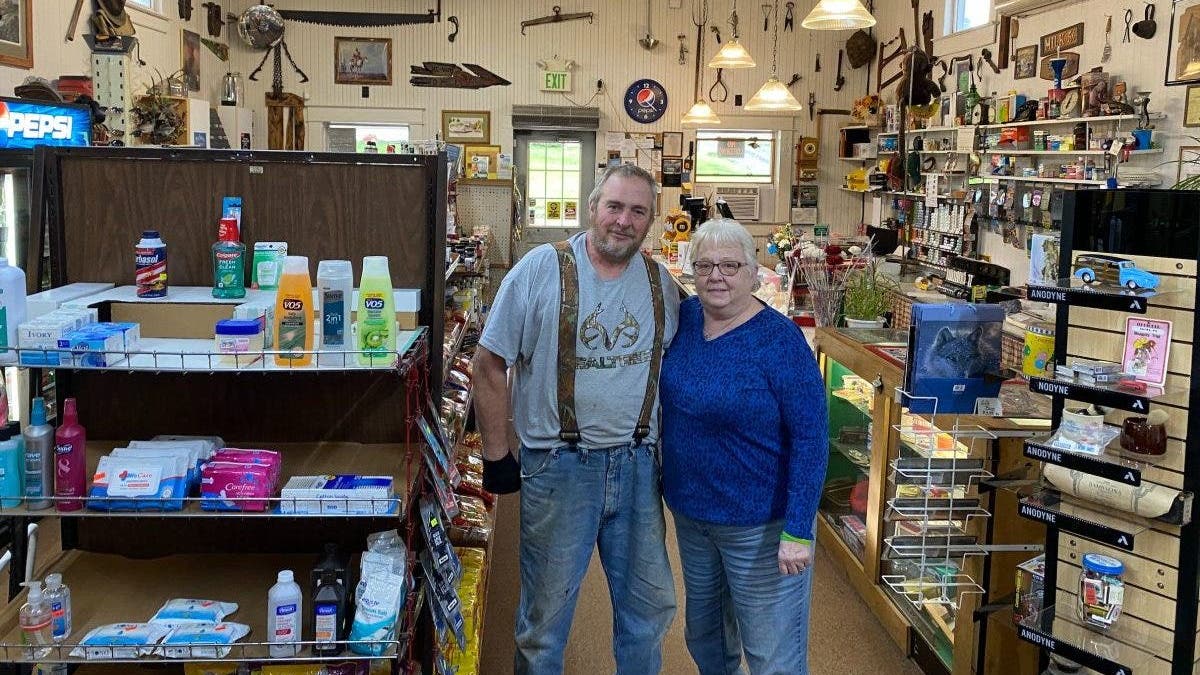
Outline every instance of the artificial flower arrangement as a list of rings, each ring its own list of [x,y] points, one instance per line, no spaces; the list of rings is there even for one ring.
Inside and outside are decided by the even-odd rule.
[[[778,257],[781,262],[786,264],[790,253],[795,246],[796,241],[789,223],[785,223],[775,228],[767,245],[767,252]]]
[[[851,112],[851,118],[861,121],[869,125],[873,121],[877,121],[883,106],[883,102],[881,98],[878,94],[868,94],[856,100],[853,105]]]

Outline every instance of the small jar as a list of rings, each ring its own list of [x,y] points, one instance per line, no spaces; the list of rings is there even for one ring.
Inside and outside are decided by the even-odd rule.
[[[1124,565],[1120,560],[1097,553],[1090,553],[1083,556],[1082,567],[1079,580],[1079,591],[1076,605],[1078,617],[1088,627],[1103,631],[1110,629],[1119,617],[1123,603],[1123,579]]]
[[[264,325],[257,319],[242,320],[237,318],[218,321],[215,326],[215,350],[219,355],[218,364],[226,367],[241,367],[253,364],[262,358],[265,342]]]

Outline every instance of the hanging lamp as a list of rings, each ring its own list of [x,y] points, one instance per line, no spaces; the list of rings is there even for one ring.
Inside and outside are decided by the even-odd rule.
[[[777,17],[774,28],[771,74],[764,84],[744,106],[745,110],[757,112],[797,112],[802,111],[803,107],[784,84],[776,76],[777,66],[779,23]],[[775,0],[774,6],[775,16],[778,17],[779,1]]]
[[[681,125],[694,126],[719,125],[721,122],[707,102],[705,102],[701,93],[701,77],[703,58],[704,26],[707,21],[708,11],[708,0],[703,0],[702,8],[699,20],[694,16],[693,21],[697,28],[697,44],[694,89],[694,103],[680,121]]]
[[[707,64],[707,68],[724,69],[754,68],[756,63],[746,48],[740,43],[738,29],[738,17],[736,9],[736,0],[734,0],[729,22],[731,26],[732,34],[731,39],[722,45],[711,61]]]
[[[870,28],[876,24],[876,20],[859,0],[820,0],[801,23],[802,27],[813,30],[845,30]]]

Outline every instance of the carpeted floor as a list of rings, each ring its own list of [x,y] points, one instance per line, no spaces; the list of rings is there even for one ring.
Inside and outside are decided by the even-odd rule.
[[[839,675],[853,673],[886,673],[890,675],[919,675],[920,671],[890,640],[842,574],[818,548],[810,632],[810,672],[814,675]],[[513,624],[519,585],[517,554],[519,498],[504,497],[498,506],[485,620],[481,674],[488,675],[511,673],[513,660]],[[592,675],[614,672],[614,664],[611,652],[611,609],[605,580],[598,558],[594,558],[582,591],[566,656],[565,675]],[[668,547],[675,573],[680,609],[665,642],[663,672],[672,675],[697,673],[688,655],[683,638],[683,590],[672,526],[668,521]]]

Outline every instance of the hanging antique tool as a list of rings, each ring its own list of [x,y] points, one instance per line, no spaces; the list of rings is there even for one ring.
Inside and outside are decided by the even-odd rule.
[[[186,21],[190,21],[192,17],[193,7],[192,0],[178,0],[178,14],[180,19]]]
[[[1140,21],[1132,25],[1132,32],[1139,37],[1148,40],[1153,38],[1156,33],[1157,25],[1155,19],[1155,5],[1148,2],[1145,8],[1144,20]]]
[[[553,14],[537,18],[526,20],[521,22],[521,34],[526,35],[525,28],[533,26],[553,24],[568,21],[587,19],[590,23],[594,23],[594,13],[589,11],[567,14],[563,14],[560,6],[556,5],[552,7]]]
[[[448,36],[448,41],[452,43],[455,41],[460,29],[460,25],[459,20],[457,16],[449,16],[448,21],[453,27],[453,31]]]
[[[410,66],[410,82],[413,86],[445,88],[478,89],[494,86],[509,86],[511,82],[476,64],[464,63],[462,67],[454,63],[424,62],[420,66],[414,65]]]
[[[647,0],[647,24],[645,36],[638,40],[639,44],[646,50],[653,50],[660,44],[660,40],[653,36],[653,25],[652,20],[653,14],[652,10],[653,6],[653,0]]]
[[[689,51],[686,44],[687,36],[684,34],[679,34],[677,38],[680,42],[678,60],[679,65],[686,65],[688,55]]]
[[[770,20],[771,13],[774,5],[768,3],[764,3],[761,5],[764,18],[763,24],[763,28],[764,32],[769,30]]]
[[[983,61],[987,63],[993,69],[994,73],[998,74],[1001,72],[1001,68],[994,62],[991,50],[988,48],[984,48],[981,53]]]
[[[816,52],[815,57],[815,63],[814,72],[821,72],[821,63],[820,54]]]
[[[1105,44],[1102,53],[1101,62],[1106,63],[1111,59],[1112,51],[1110,40],[1110,36],[1112,25],[1112,16],[1107,14],[1106,18],[1105,39]]]
[[[714,25],[709,28],[714,34],[717,44],[719,45],[723,44],[721,33],[719,27]]]
[[[815,117],[816,103],[816,97],[814,92],[810,92],[808,98],[808,110],[810,118],[810,121],[814,121]]]
[[[728,98],[728,89],[723,80],[723,68],[718,68],[717,70],[715,82],[709,90],[708,95],[710,102],[725,102]]]
[[[201,5],[207,10],[206,24],[208,33],[211,37],[220,37],[223,28],[225,24],[223,17],[222,9],[220,5],[212,2],[206,2]]]
[[[226,44],[217,42],[208,38],[201,37],[200,39],[202,44],[206,47],[223,62],[227,62],[229,58],[229,48]]]
[[[784,31],[794,31],[794,15],[793,15],[795,3],[790,1],[785,3],[786,11],[784,22]]]
[[[790,89],[794,85],[803,79],[801,75],[797,73],[794,73],[790,80],[787,82],[786,86]]]
[[[896,37],[888,41],[881,46],[879,51],[880,55],[878,62],[877,73],[877,79],[880,91],[884,88],[897,80],[901,77],[902,72],[898,71],[893,75],[885,80],[883,77],[883,71],[886,66],[900,57],[908,48],[907,42],[904,29],[900,28],[899,33]],[[889,55],[886,52],[886,48],[898,42],[899,44],[894,52]]]
[[[1123,35],[1122,43],[1131,43],[1131,31],[1133,19],[1133,13],[1132,9],[1127,9],[1124,14],[1125,28],[1124,37]]]
[[[843,57],[844,53],[843,50],[839,49],[838,54],[838,60],[836,78],[834,87],[834,91],[840,91],[845,84],[846,80],[843,74]]]
[[[73,41],[74,39],[78,24],[79,19],[81,15],[83,6],[86,0],[76,0],[76,3],[69,21],[66,36],[66,41]]]
[[[328,26],[353,27],[377,27],[424,24],[431,24],[441,20],[441,2],[439,0],[436,9],[431,9],[424,13],[387,13],[320,11],[276,10],[285,20]]]

